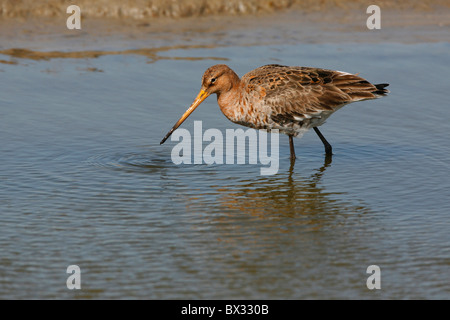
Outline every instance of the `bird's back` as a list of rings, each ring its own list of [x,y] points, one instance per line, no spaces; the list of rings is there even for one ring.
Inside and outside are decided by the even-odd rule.
[[[358,101],[377,98],[385,95],[389,92],[385,88],[389,84],[382,84],[374,85],[357,75],[339,71],[307,67],[292,67],[272,64],[260,67],[244,75],[240,81],[248,88],[253,89],[259,87],[257,92],[261,92],[258,104],[259,111],[267,114],[266,120],[267,124],[261,127],[272,128],[277,128],[286,133],[297,135],[302,128],[306,130],[312,127],[319,126],[335,111],[346,104]]]

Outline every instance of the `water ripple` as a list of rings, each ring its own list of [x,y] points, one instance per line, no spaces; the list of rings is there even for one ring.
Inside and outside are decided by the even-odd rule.
[[[90,165],[98,167],[144,173],[147,172],[155,172],[166,168],[172,164],[169,158],[162,152],[158,153],[150,149],[142,148],[141,150],[129,151],[105,150],[99,152],[99,153],[89,156],[84,162]]]

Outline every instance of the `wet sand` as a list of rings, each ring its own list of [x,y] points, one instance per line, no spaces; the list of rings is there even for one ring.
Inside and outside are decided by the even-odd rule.
[[[216,1],[214,6],[208,1],[190,1],[175,2],[153,1],[153,7],[139,6],[140,1],[132,1],[119,8],[117,4],[103,5],[101,0],[92,5],[85,1],[79,1],[78,5],[82,8],[82,30],[67,30],[66,20],[69,15],[65,11],[66,5],[56,1],[47,1],[45,5],[38,6],[31,1],[20,1],[12,6],[10,1],[0,1],[0,53],[15,58],[29,59],[74,58],[90,58],[111,54],[138,54],[158,59],[157,51],[193,47],[264,45],[312,43],[362,42],[366,43],[389,42],[413,43],[450,41],[450,5],[444,1],[433,1],[427,5],[415,0],[406,5],[388,1],[380,1],[382,23],[381,30],[369,30],[366,26],[367,15],[365,4],[360,1],[325,1],[318,5],[314,2],[284,1],[278,2],[276,7],[270,5],[271,1],[249,1],[239,7],[240,1],[223,2]],[[16,63],[12,60],[2,59],[1,63]],[[138,7],[148,13],[139,13]]]
[[[288,9],[299,10],[307,13],[342,10],[364,10],[369,4],[363,0],[280,0],[276,1],[270,0],[176,0],[169,1],[163,0],[134,0],[130,1],[106,0],[98,0],[94,2],[87,0],[78,0],[75,4],[82,8],[83,16],[91,18],[129,18],[139,20],[162,17],[181,18],[220,15],[245,15],[263,13],[271,13]],[[14,18],[47,17],[56,18],[60,16],[61,10],[68,6],[67,1],[59,0],[42,0],[38,2],[31,0],[0,0],[0,16]],[[401,10],[430,11],[439,7],[450,7],[449,1],[443,0],[433,0],[429,1],[411,0],[403,2],[388,0],[377,1],[376,5],[384,9],[397,9]]]

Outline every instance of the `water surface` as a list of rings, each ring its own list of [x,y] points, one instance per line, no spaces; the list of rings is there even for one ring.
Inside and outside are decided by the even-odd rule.
[[[0,60],[16,62],[0,64],[0,152],[2,159],[0,170],[0,298],[222,299],[232,298],[255,299],[450,299],[450,225],[448,215],[450,211],[449,147],[448,138],[450,113],[447,100],[450,48],[448,43],[407,44],[383,43],[375,44],[305,44],[195,48],[180,48],[159,53],[159,59],[137,54],[104,55],[97,58],[36,60],[0,55]],[[387,98],[348,105],[333,115],[321,129],[334,148],[332,163],[325,161],[321,142],[312,131],[295,141],[298,160],[290,167],[288,137],[280,136],[280,171],[274,176],[260,176],[260,165],[174,165],[171,160],[172,141],[159,145],[160,140],[190,104],[200,88],[201,75],[206,68],[219,62],[226,63],[241,75],[254,68],[269,63],[323,67],[357,73],[375,83],[389,82],[391,93]],[[221,114],[214,97],[209,97],[182,126],[192,132],[194,120],[203,120],[203,127],[220,129],[239,128]],[[66,267],[77,264],[82,270],[82,289],[71,291],[66,288]],[[382,289],[370,291],[366,286],[366,267],[374,264],[381,268]]]

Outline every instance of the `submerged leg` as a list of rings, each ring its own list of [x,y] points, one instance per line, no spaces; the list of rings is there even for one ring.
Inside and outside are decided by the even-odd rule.
[[[290,157],[291,161],[295,160],[296,158],[294,146],[293,141],[293,136],[291,135],[289,135],[290,154]]]
[[[332,147],[325,138],[322,134],[317,127],[315,127],[313,128],[316,133],[319,137],[323,143],[325,148],[325,152],[327,156],[331,156],[332,154]]]

